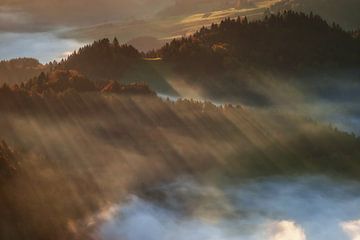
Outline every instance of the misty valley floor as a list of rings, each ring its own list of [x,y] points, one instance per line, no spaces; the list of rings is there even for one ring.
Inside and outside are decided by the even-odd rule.
[[[317,232],[313,229],[323,221],[333,226],[334,236],[346,236],[360,217],[357,212],[359,141],[358,137],[299,115],[263,109],[254,109],[229,105],[221,105],[184,99],[175,101],[164,100],[154,95],[132,95],[69,92],[55,96],[31,96],[25,97],[16,93],[6,96],[13,99],[12,104],[0,105],[4,114],[0,119],[1,136],[7,143],[1,146],[0,156],[7,172],[1,174],[1,239],[93,239],[110,240],[114,239],[137,240],[145,236],[149,239],[276,239],[277,234],[285,234],[289,231],[294,231],[300,239],[313,239],[313,235],[329,239],[326,231]],[[139,230],[129,232],[126,226]],[[193,238],[187,234],[193,228]]]
[[[304,175],[295,177],[275,177],[252,179],[236,184],[222,185],[207,181],[199,181],[186,177],[179,178],[174,182],[161,185],[153,188],[143,196],[129,196],[128,200],[101,213],[98,217],[99,225],[94,234],[97,238],[105,240],[125,239],[132,240],[144,239],[155,240],[173,239],[178,240],[195,239],[234,240],[238,239],[247,240],[258,240],[262,239],[277,240],[295,240],[316,239],[320,240],[357,239],[360,235],[360,193],[360,184],[356,182],[333,179],[323,176]]]

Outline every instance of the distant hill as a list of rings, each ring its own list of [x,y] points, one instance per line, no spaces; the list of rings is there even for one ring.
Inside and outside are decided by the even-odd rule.
[[[51,64],[49,65],[44,65],[40,63],[37,59],[29,58],[18,58],[16,59],[6,60],[0,61],[0,83],[9,83],[9,84],[22,82],[40,74],[41,72],[49,70],[51,68]]]
[[[299,11],[307,13],[313,12],[320,15],[325,19],[330,22],[335,22],[341,25],[343,28],[351,30],[360,28],[360,1],[356,0],[283,0],[271,6],[271,10],[277,12],[275,11],[290,10]]]

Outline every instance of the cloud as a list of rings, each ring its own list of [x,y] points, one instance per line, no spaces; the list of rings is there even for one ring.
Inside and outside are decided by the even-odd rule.
[[[306,237],[303,229],[291,221],[281,221],[274,224],[273,231],[274,231],[270,240],[306,240]]]
[[[360,240],[360,220],[356,220],[358,221],[351,221],[342,223],[341,226],[344,232],[349,236],[351,240]]]
[[[0,31],[5,32],[39,32],[43,31],[43,26],[33,24],[29,24],[32,22],[30,15],[22,11],[18,11],[18,10],[6,7],[0,7]]]
[[[74,27],[83,26],[105,22],[135,18],[145,18],[154,14],[168,4],[173,0],[75,0],[64,0],[60,1],[56,0],[2,0],[0,3],[0,31],[23,32],[30,32],[48,29],[49,30],[58,27]]]
[[[343,180],[339,181],[321,176],[305,176],[296,178],[276,177],[245,181],[229,186],[223,186],[219,188],[210,184],[202,184],[187,178],[181,178],[174,182],[153,188],[154,193],[149,192],[142,198],[131,196],[129,201],[125,201],[118,205],[117,213],[98,225],[95,235],[97,239],[106,240],[124,239],[129,240],[153,239],[160,240],[196,240],[200,239],[217,240],[303,240],[311,239],[322,240],[336,240],[341,239],[360,240],[360,221],[347,221],[347,219],[359,219],[359,183]]]

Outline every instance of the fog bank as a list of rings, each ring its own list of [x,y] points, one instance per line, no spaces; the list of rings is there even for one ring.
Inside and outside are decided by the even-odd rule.
[[[360,205],[359,184],[355,182],[336,180],[320,176],[292,177],[276,177],[253,180],[230,186],[222,186],[216,187],[211,184],[197,182],[191,179],[180,179],[176,182],[151,189],[144,197],[130,196],[128,202],[119,205],[119,211],[100,226],[96,234],[101,240],[113,240],[117,239],[132,240],[148,239],[153,240],[195,240],[200,239],[221,240],[233,240],[237,239],[246,240],[297,240],[314,239],[318,240],[359,239],[360,235]]]

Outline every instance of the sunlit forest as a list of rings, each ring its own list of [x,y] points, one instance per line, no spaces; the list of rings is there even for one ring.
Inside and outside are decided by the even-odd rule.
[[[21,1],[16,5],[0,3],[0,36],[43,34],[53,31],[68,49],[58,57],[36,44],[25,46],[50,56],[48,61],[40,61],[34,56],[6,56],[9,52],[0,40],[0,121],[0,240],[64,240],[296,240],[357,240],[360,236],[360,51],[359,21],[349,8],[356,9],[356,1],[343,2],[330,0],[328,8],[322,8],[322,1],[195,0],[143,2],[141,6],[129,1],[105,1],[109,8],[92,9],[91,4],[99,4],[94,0],[81,7],[87,13],[81,17],[70,13],[79,6],[57,3],[58,10],[69,13],[65,20],[44,14],[47,4],[38,0],[29,8]],[[189,32],[175,37],[176,30],[164,30],[161,34],[173,33],[166,39],[153,36],[136,36],[143,41],[154,41],[154,48],[146,51],[130,44],[136,40],[122,41],[128,32],[128,26],[116,34],[104,31],[129,21],[115,18],[119,10],[125,17],[127,12],[143,16],[142,22],[134,24],[134,28],[155,23],[172,27],[181,15]],[[105,23],[103,37],[81,42],[79,49],[67,37],[75,31],[95,33]],[[206,17],[206,22],[195,31],[189,31],[199,24],[198,16]],[[24,20],[35,19],[30,25],[15,25]],[[94,13],[105,12],[105,19]],[[13,7],[24,12],[12,12]],[[93,17],[85,22],[88,13]]]

